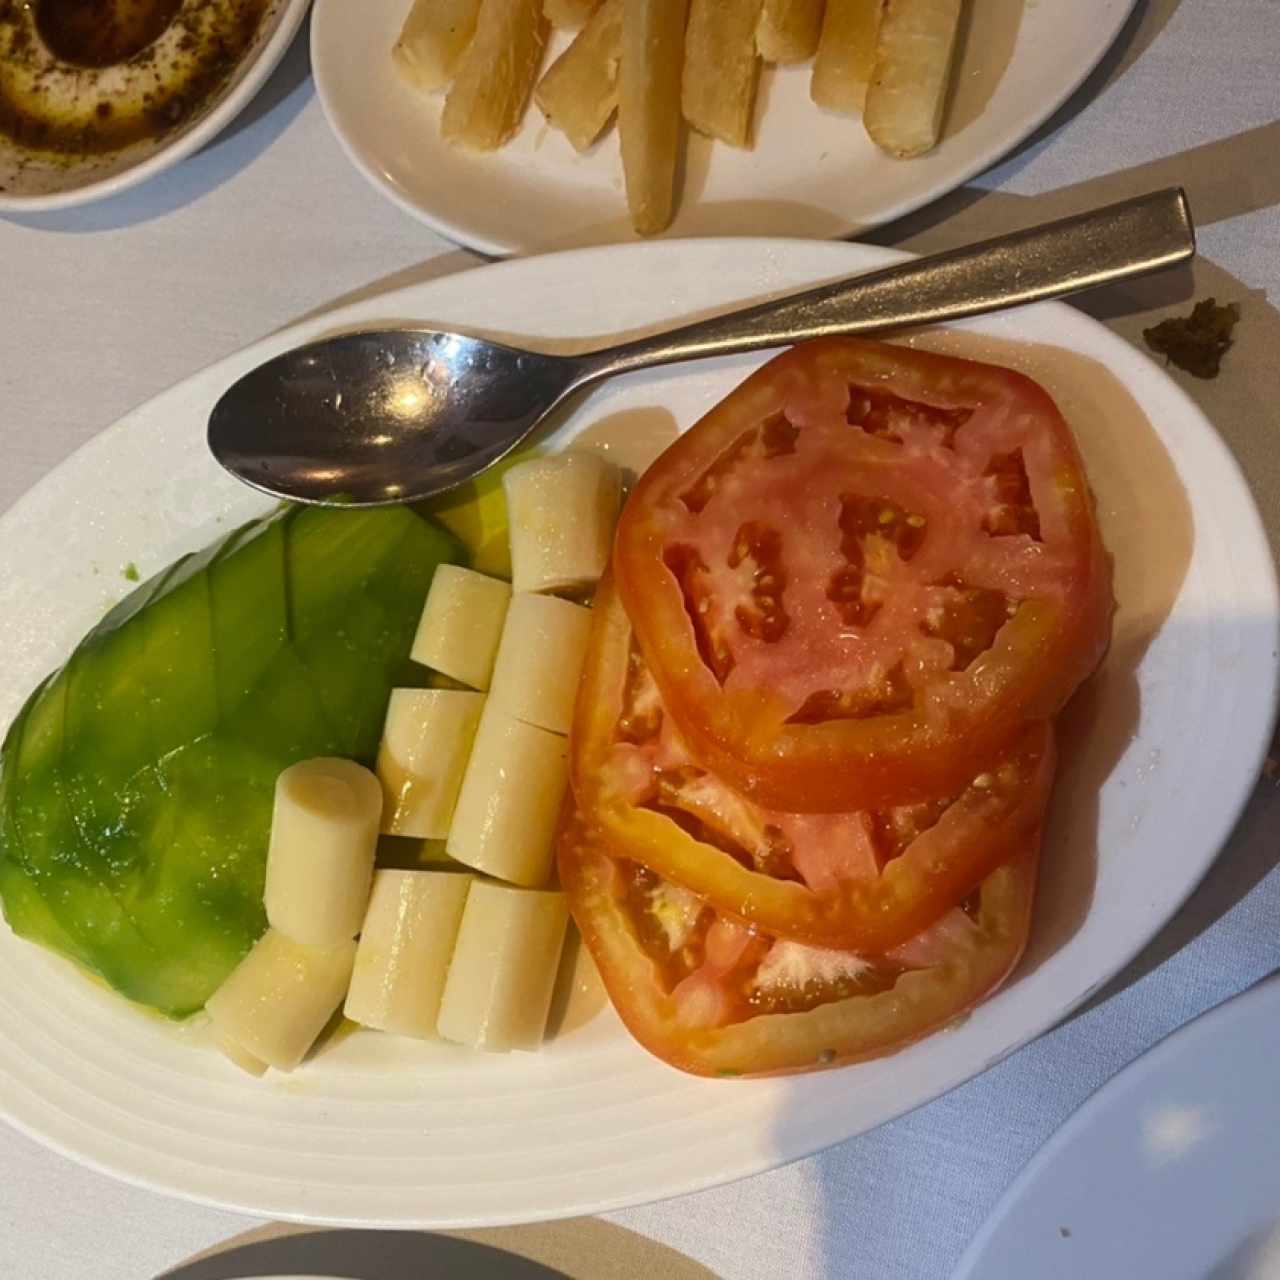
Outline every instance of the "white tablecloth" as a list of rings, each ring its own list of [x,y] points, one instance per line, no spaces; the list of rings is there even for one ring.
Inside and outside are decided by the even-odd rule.
[[[260,335],[335,302],[468,267],[477,260],[443,242],[377,196],[347,164],[324,124],[309,81],[305,38],[234,130],[197,157],[133,193],[77,211],[0,220],[0,509],[121,412]],[[725,1188],[614,1216],[617,1221],[673,1245],[731,1280],[941,1278],[1022,1163],[1099,1084],[1163,1035],[1280,966],[1279,792],[1264,781],[1207,883],[1139,961],[1080,1014],[973,1082],[895,1123],[788,1168]],[[1204,256],[1228,274],[1247,307],[1244,328],[1274,300],[1280,293],[1280,9],[1275,0],[1150,0],[1084,92],[1014,157],[941,206],[877,237],[891,243],[918,232],[924,244],[981,234],[983,210],[1010,196],[1040,197],[1085,183],[1103,199],[1165,184],[1191,172]],[[0,1276],[17,1280],[134,1280],[157,1273],[253,1224],[244,1219],[136,1190],[80,1168],[0,1125]],[[1250,474],[1274,531],[1280,521],[1280,482],[1262,455]],[[1280,431],[1280,411],[1272,400],[1236,431]]]

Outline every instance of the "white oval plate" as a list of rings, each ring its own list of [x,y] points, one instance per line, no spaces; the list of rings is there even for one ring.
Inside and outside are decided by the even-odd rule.
[[[1274,1280],[1280,1273],[1280,1097],[1274,1065],[1280,1056],[1280,980],[1272,978],[1198,1018],[1154,1047],[1105,1084],[1063,1125],[1022,1170],[962,1258],[952,1280],[1077,1280],[1126,1280],[1143,1275],[1168,1280]]]
[[[756,146],[747,152],[690,135],[681,197],[669,236],[800,236],[828,238],[854,234],[918,208],[988,167],[1041,125],[1083,81],[1121,30],[1136,0],[1073,0],[1069,3],[1014,0],[983,0],[971,6],[945,138],[931,155],[905,162],[889,158],[872,145],[858,119],[823,113],[809,99],[810,66],[764,70],[758,103]],[[627,217],[616,128],[581,157],[532,105],[516,138],[495,155],[476,155],[447,146],[439,135],[440,97],[425,97],[404,84],[389,55],[412,0],[316,0],[312,26],[312,62],[319,99],[333,130],[352,162],[380,192],[443,235],[490,255],[536,252],[636,239]],[[554,34],[550,52],[555,55],[569,42],[566,33]]]
[[[253,42],[225,84],[181,128],[112,153],[53,163],[44,162],[0,136],[0,211],[28,213],[73,207],[118,194],[175,165],[211,141],[231,123],[257,94],[284,56],[308,10],[310,0],[269,0]]]
[[[1033,940],[1017,976],[962,1024],[885,1060],[815,1075],[762,1081],[701,1081],[666,1067],[635,1046],[608,1009],[572,1025],[537,1055],[489,1056],[359,1032],[331,1045],[294,1075],[253,1082],[211,1052],[203,1025],[176,1026],[142,1015],[53,956],[0,929],[0,1110],[25,1132],[94,1167],[152,1188],[268,1217],[365,1226],[491,1225],[603,1211],[698,1189],[777,1166],[873,1127],[964,1081],[1050,1026],[1124,965],[1175,911],[1209,866],[1243,803],[1268,742],[1276,687],[1277,594],[1270,555],[1246,485],[1226,448],[1194,406],[1152,362],[1094,322],[1061,305],[985,319],[945,338],[952,346],[1028,342],[1003,354],[1044,377],[1081,433],[1117,571],[1117,636],[1103,671],[1072,707]],[[276,353],[330,331],[385,322],[447,323],[553,346],[609,327],[630,333],[683,320],[688,297],[713,309],[885,264],[900,255],[841,242],[720,240],[618,247],[503,263],[381,296],[273,336],[166,392],[93,440],[0,518],[0,723],[8,722],[31,687],[127,587],[119,572],[133,561],[144,576],[266,505],[215,467],[203,444],[207,412],[229,382]],[[765,357],[753,355],[638,373],[600,388],[564,418],[554,440],[610,441],[619,458],[650,454],[719,399]]]

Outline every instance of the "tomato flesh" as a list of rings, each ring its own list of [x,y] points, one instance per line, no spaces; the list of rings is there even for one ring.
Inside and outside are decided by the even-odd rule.
[[[1038,832],[1033,832],[1015,859],[991,873],[979,888],[973,915],[957,908],[898,949],[881,956],[816,948],[772,936],[729,919],[612,850],[600,831],[576,812],[568,813],[558,843],[559,872],[576,921],[620,1016],[638,1042],[671,1065],[701,1075],[759,1075],[820,1069],[890,1053],[946,1024],[990,993],[1012,971],[1026,941],[1034,889]]]
[[[851,339],[804,343],[761,368],[673,445],[641,479],[622,513],[613,559],[617,585],[666,707],[698,758],[762,805],[795,811],[836,812],[919,801],[955,793],[1013,743],[1026,721],[1050,718],[1100,659],[1110,633],[1110,574],[1075,441],[1049,397],[1028,378],[994,366]]]
[[[882,952],[922,932],[973,891],[995,867],[1015,854],[1042,822],[1055,764],[1051,729],[1044,722],[1034,723],[992,767],[974,775],[954,794],[912,804],[843,813],[799,813],[765,808],[737,790],[696,759],[667,710],[610,580],[606,579],[596,597],[592,633],[571,741],[571,764],[577,802],[616,852],[715,908],[719,914],[787,938],[818,946]]]

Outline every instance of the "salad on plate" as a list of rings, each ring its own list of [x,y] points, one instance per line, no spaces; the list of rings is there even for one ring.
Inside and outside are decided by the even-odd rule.
[[[440,1039],[478,1051],[538,1050],[569,938],[577,929],[621,1018],[640,1045],[676,1067],[711,1077],[808,1071],[888,1053],[953,1022],[1008,977],[1028,939],[1043,824],[1055,773],[1054,718],[1106,652],[1112,619],[1111,571],[1076,441],[1048,394],[1023,374],[977,361],[849,338],[798,345],[761,367],[673,443],[636,481],[589,450],[517,458],[478,500],[370,509],[283,506],[141,584],[99,622],[17,713],[0,750],[0,904],[13,931],[69,958],[134,1003],[171,1019],[203,1018],[226,1057],[254,1075],[297,1069],[342,1016],[362,1032]]]

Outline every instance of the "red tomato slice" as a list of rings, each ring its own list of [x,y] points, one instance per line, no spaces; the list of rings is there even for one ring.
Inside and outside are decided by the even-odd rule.
[[[666,711],[611,582],[606,577],[596,597],[592,632],[571,743],[573,780],[579,806],[616,852],[703,898],[723,914],[788,938],[823,946],[878,951],[900,944],[936,922],[1022,847],[1043,821],[1054,770],[1053,734],[1047,722],[1035,722],[990,769],[972,778],[954,795],[909,806],[831,814],[767,810],[733,789],[694,758]]]
[[[634,1037],[652,1053],[676,1067],[700,1075],[757,1075],[804,1071],[839,1065],[887,1054],[949,1023],[988,995],[1013,969],[1026,943],[1034,891],[1038,833],[1029,838],[1024,852],[986,877],[971,910],[955,909],[909,944],[879,957],[819,948],[768,936],[721,916],[695,896],[614,853],[599,832],[571,813],[562,828],[558,851],[560,875],[576,921],[617,1011]]]
[[[698,758],[759,802],[774,808],[825,813],[912,802],[956,793],[1015,739],[1026,721],[1050,718],[1098,663],[1108,641],[1112,606],[1109,572],[1079,454],[1062,416],[1039,385],[1005,368],[858,340],[830,338],[799,345],[762,367],[669,448],[639,482],[622,514],[613,557],[617,585],[667,707]]]

